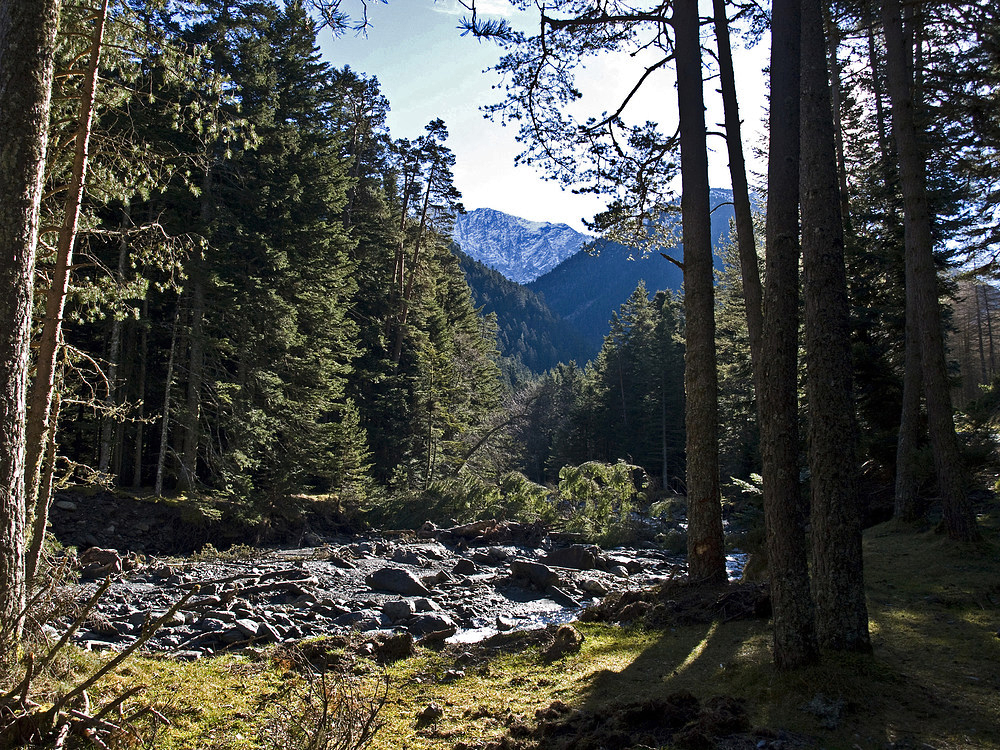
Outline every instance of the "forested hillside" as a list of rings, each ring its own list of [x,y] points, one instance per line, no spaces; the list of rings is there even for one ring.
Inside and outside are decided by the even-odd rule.
[[[663,252],[678,261],[683,262],[683,247],[680,241],[679,216],[675,213],[668,213],[657,221],[663,225],[661,231],[671,238],[668,242],[645,247],[628,246],[614,240],[600,239],[527,285],[529,289],[540,296],[553,311],[576,326],[580,333],[595,347],[607,336],[610,316],[632,292],[641,280],[649,291],[664,290],[681,291],[683,278],[682,268],[663,257]],[[718,189],[712,191],[711,239],[716,253],[716,267],[721,268],[720,254],[722,245],[728,241],[733,210],[731,191]]]
[[[576,329],[553,313],[538,296],[523,286],[508,279],[500,273],[471,258],[459,249],[453,248],[472,291],[473,301],[483,314],[496,316],[498,330],[497,339],[500,352],[504,358],[502,366],[509,380],[523,382],[543,373],[561,363],[575,362],[582,365],[589,361],[597,351],[584,341]]]
[[[96,480],[114,486],[232,494],[264,509],[297,492],[329,493],[356,505],[376,483],[401,489],[425,486],[462,454],[462,438],[500,405],[501,390],[493,322],[478,316],[448,238],[460,198],[451,183],[447,127],[438,119],[416,141],[393,140],[384,125],[388,105],[374,78],[324,64],[317,51],[317,27],[302,3],[255,2],[172,6],[170,13],[142,5],[116,7],[108,18],[107,51],[101,69],[105,94],[95,102],[89,181],[74,243],[77,260],[68,291],[54,287],[40,296],[63,297],[65,323],[55,335],[66,344],[54,356],[54,383],[34,382],[34,397],[51,390],[51,408],[33,410],[29,422],[59,424],[48,435],[49,471],[59,483]],[[86,16],[65,13],[56,70],[63,70],[87,44]],[[54,184],[74,170],[73,151],[53,149],[46,172]],[[48,275],[73,262],[53,252],[39,258],[39,271]],[[63,197],[57,192],[42,204],[46,222],[58,225]],[[76,107],[75,90],[66,89],[57,107]]]

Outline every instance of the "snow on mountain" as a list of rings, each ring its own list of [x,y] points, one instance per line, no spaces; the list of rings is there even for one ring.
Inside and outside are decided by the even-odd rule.
[[[523,284],[531,282],[577,252],[594,238],[579,232],[565,224],[530,221],[487,208],[480,208],[457,217],[453,238],[465,253],[484,264],[496,270],[512,281]]]

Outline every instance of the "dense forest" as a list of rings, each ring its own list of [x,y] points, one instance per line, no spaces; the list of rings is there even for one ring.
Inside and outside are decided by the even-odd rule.
[[[223,498],[246,519],[262,523],[306,498],[318,499],[349,524],[410,525],[503,517],[554,524],[592,541],[617,540],[636,510],[666,498],[683,498],[689,578],[711,585],[726,581],[723,517],[749,510],[769,575],[776,664],[784,669],[814,663],[822,650],[871,652],[861,555],[861,528],[873,520],[936,521],[955,544],[978,541],[977,511],[997,475],[996,255],[998,248],[1000,17],[987,3],[917,4],[775,0],[769,10],[717,0],[709,27],[694,0],[669,3],[551,2],[530,34],[483,15],[470,0],[464,32],[502,44],[505,97],[489,114],[519,128],[525,159],[569,186],[608,198],[591,228],[683,278],[683,292],[639,286],[623,296],[596,358],[526,288],[511,288],[463,255],[450,239],[462,197],[454,185],[447,124],[437,118],[414,140],[394,137],[385,124],[390,105],[373,74],[329,66],[319,55],[317,34],[364,22],[330,0],[105,0],[96,7],[52,0],[0,0],[0,251],[0,489],[0,634],[16,634],[42,555],[49,507],[60,488],[85,485],[152,496]],[[635,54],[640,49],[659,56],[634,85],[661,67],[676,70],[677,122],[628,124],[625,95],[619,112],[568,114],[579,95],[574,77],[590,55]],[[768,31],[772,50],[767,175],[747,179],[728,24],[752,41]],[[704,93],[716,85],[723,96],[734,210],[730,240],[716,253],[721,221],[708,180]],[[677,243],[662,228],[682,234],[682,257],[660,257]],[[619,495],[596,510],[591,498],[611,486]],[[557,269],[543,295],[550,304],[560,294]]]

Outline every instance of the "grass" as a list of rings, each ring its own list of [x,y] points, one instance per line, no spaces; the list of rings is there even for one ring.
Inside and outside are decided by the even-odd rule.
[[[551,663],[544,662],[536,645],[512,638],[509,647],[489,652],[478,646],[450,647],[440,652],[425,650],[389,668],[390,694],[381,716],[386,724],[371,746],[377,750],[476,747],[533,724],[535,711],[557,700],[582,710],[598,710],[622,699],[659,697],[686,689],[702,700],[721,694],[743,699],[754,726],[808,735],[821,748],[884,748],[891,745],[943,748],[1000,748],[1000,568],[999,519],[983,519],[986,542],[975,546],[956,545],[932,531],[917,532],[887,524],[868,530],[865,537],[866,582],[874,652],[871,657],[826,655],[819,666],[779,674],[770,664],[770,630],[763,620],[651,630],[594,624],[577,625],[586,638],[580,652]],[[185,664],[150,658],[135,658],[103,686],[109,692],[134,683],[148,685],[144,698],[161,706],[173,723],[155,745],[166,750],[185,748],[232,750],[260,747],[259,736],[266,708],[290,676],[288,661],[266,654],[227,655]],[[444,709],[439,720],[423,725],[416,714],[432,702]]]

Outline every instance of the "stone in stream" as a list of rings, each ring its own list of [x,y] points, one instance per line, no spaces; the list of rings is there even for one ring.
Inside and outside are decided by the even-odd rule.
[[[414,614],[414,609],[412,603],[406,600],[400,600],[387,601],[382,607],[382,613],[391,623],[395,624],[408,619]]]
[[[583,577],[576,583],[583,591],[596,596],[603,596],[607,595],[608,591],[607,587],[599,580],[595,578]]]
[[[516,559],[509,563],[512,575],[526,580],[536,587],[543,590],[549,586],[553,586],[561,582],[558,574],[546,565],[541,563],[522,559]]]
[[[386,567],[378,570],[366,577],[365,581],[372,589],[386,591],[400,594],[404,596],[430,596],[430,591],[417,578],[407,571],[398,568]]]
[[[465,576],[475,574],[478,570],[477,565],[471,559],[463,558],[457,561],[453,567],[452,572],[454,575]]]
[[[447,633],[444,638],[449,637],[457,631],[457,626],[450,616],[433,613],[420,615],[416,617],[408,623],[408,629],[415,634],[424,636],[434,634]]]
[[[578,608],[582,605],[560,588],[554,585],[549,585],[545,591],[546,595],[554,602],[568,608]]]
[[[583,570],[590,570],[596,567],[600,549],[594,546],[578,544],[552,550],[541,559],[546,564],[553,566]]]
[[[423,566],[424,561],[418,554],[413,551],[402,548],[397,548],[392,555],[391,561],[397,563],[411,565],[417,567]]]

